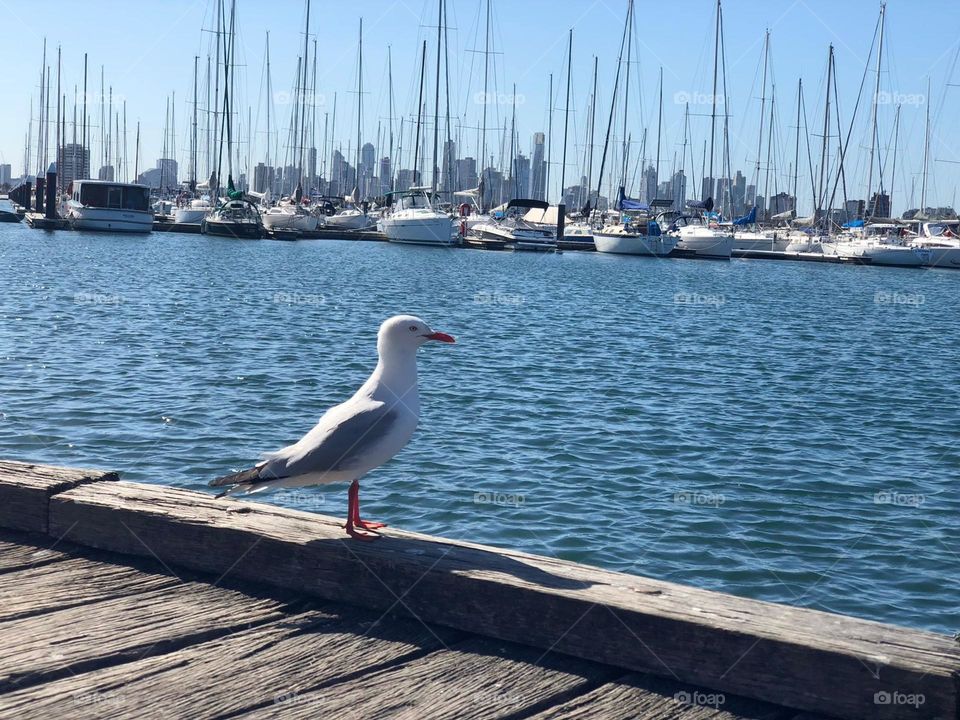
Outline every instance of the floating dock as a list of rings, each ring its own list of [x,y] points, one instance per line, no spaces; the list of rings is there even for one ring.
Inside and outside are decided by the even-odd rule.
[[[119,481],[112,473],[0,461],[0,643],[0,717],[23,718],[268,717],[301,718],[560,718],[775,720],[958,718],[960,645],[946,636],[816,611],[762,602],[507,550],[388,529],[376,543],[350,540],[334,518],[160,486]]]
[[[24,218],[27,224],[32,228],[46,230],[65,230],[70,229],[68,220],[61,218],[47,218],[44,214],[32,212],[26,212]]]

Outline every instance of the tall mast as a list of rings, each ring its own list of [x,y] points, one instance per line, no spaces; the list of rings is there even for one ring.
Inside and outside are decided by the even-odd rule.
[[[763,74],[761,104],[760,121],[757,145],[757,152],[754,176],[754,186],[758,188],[761,160],[762,146],[764,130],[767,77],[768,67],[769,51],[770,31],[768,28],[765,34],[764,51]]]
[[[193,112],[191,142],[190,178],[191,190],[196,187],[198,136],[197,131],[198,123],[197,119],[198,115],[198,68],[199,56],[195,56],[194,70],[193,105]]]
[[[713,84],[711,122],[709,167],[708,174],[710,183],[709,196],[713,195],[715,185],[713,175],[716,115],[716,104],[718,73],[721,0],[717,0],[717,5],[715,29],[715,46],[713,76]]]
[[[926,102],[925,134],[922,181],[921,188],[921,194],[920,213],[924,215],[926,204],[926,197],[928,173],[929,152],[930,130],[930,113],[929,102]],[[927,98],[930,98],[930,80],[928,75],[928,89]],[[897,118],[899,119],[899,107]]]
[[[140,123],[138,120],[137,125],[135,148],[135,164],[134,177],[137,178],[139,177],[139,159],[140,151],[139,153],[140,143]]]
[[[216,162],[212,164],[216,174],[216,182],[214,187],[210,189],[212,199],[217,198],[221,180],[222,139],[219,126],[220,112],[219,113],[220,97],[219,91],[220,85],[220,73],[221,41],[223,22],[223,0],[216,0],[215,9],[216,20],[215,39],[214,92],[213,136],[212,140],[213,148],[216,153]]]
[[[417,173],[420,145],[420,133],[422,118],[422,114],[423,102],[422,104],[425,70],[426,48],[426,41],[424,41],[422,50],[420,79],[418,101],[418,115],[415,134],[413,172],[413,185],[418,185]]]
[[[770,202],[769,186],[771,169],[773,162],[772,150],[774,126],[774,112],[776,96],[775,95],[775,84],[771,84],[770,117],[767,146],[767,157],[764,187],[764,196],[767,207],[764,218],[769,214]]]
[[[303,189],[304,156],[306,141],[306,119],[309,46],[311,1],[306,0],[306,17],[304,35],[304,46],[302,68],[300,128],[300,145],[298,157],[298,183]]]
[[[266,31],[266,42],[267,102],[266,113],[267,131],[266,154],[265,158],[267,167],[272,167],[271,151],[272,135],[272,125],[271,120],[272,114],[271,110],[273,103],[273,98],[271,72],[270,52],[269,31]],[[267,176],[269,177],[272,173],[268,171]]]
[[[479,158],[479,164],[478,168],[480,175],[480,182],[482,183],[484,172],[484,166],[486,162],[486,142],[487,120],[487,107],[489,99],[488,81],[489,69],[490,41],[490,31],[491,11],[490,0],[486,0],[486,9],[485,39],[484,62],[484,100],[482,108],[482,137]],[[483,193],[481,193],[480,201],[481,211],[483,207]]]
[[[393,130],[394,108],[392,73],[392,46],[388,45],[388,139],[388,156],[390,160],[391,174],[389,185],[389,190],[394,191],[394,169],[395,165],[394,150],[394,135]]]
[[[445,183],[450,193],[460,188],[454,186],[452,164],[454,155],[453,150],[451,130],[450,95],[449,43],[448,38],[448,10],[445,0],[443,4],[443,15],[444,19],[443,26],[445,92],[445,119],[446,139],[444,157],[445,162],[444,175]]]
[[[512,90],[511,138],[510,143],[510,176],[513,181],[513,198],[517,198],[521,197],[519,190],[515,159],[516,155],[515,138],[516,140],[516,83],[513,83]]]
[[[875,91],[872,101],[872,121],[870,155],[867,191],[867,210],[870,218],[876,214],[876,207],[871,208],[875,145],[878,139],[877,132],[878,103],[881,81],[881,67],[884,37],[885,12],[886,2],[881,2],[880,11],[879,34],[879,43],[876,68],[876,78]]]
[[[436,73],[433,144],[433,152],[432,156],[433,164],[433,168],[431,186],[432,196],[436,193],[438,185],[439,164],[438,157],[439,108],[440,88],[441,62],[442,28],[443,24],[443,0],[438,0],[438,9],[437,43],[436,62]]]
[[[611,97],[610,112],[608,118],[608,123],[598,176],[597,194],[599,199],[603,181],[603,175],[615,113],[617,91],[618,91],[623,51],[626,39],[627,29],[627,25],[625,22],[618,59],[614,85]],[[630,12],[628,5],[627,21],[629,22]],[[629,5],[632,6],[632,0]]]
[[[800,132],[801,118],[802,82],[802,78],[799,78],[798,84],[796,134],[793,188],[794,205],[795,215],[798,204],[798,199],[797,195],[798,189],[799,165]]]
[[[628,6],[627,23],[627,45],[623,121],[623,144],[622,169],[620,183],[625,187],[627,183],[627,177],[629,146],[627,126],[628,120],[628,109],[630,89],[630,75],[632,51],[633,4],[633,0],[629,0]]]
[[[592,182],[593,159],[595,135],[596,107],[597,103],[597,87],[598,65],[598,58],[595,54],[594,59],[593,90],[591,100],[591,114],[589,128],[589,136],[587,152],[588,153],[586,190],[587,196],[584,201],[585,205],[589,200],[589,195]]]
[[[901,105],[898,104],[895,116],[894,133],[893,165],[892,169],[889,196],[890,213],[892,217],[893,211],[893,188],[895,184],[895,176],[897,156]],[[929,97],[929,77],[928,80],[928,92],[927,97]]]
[[[663,106],[663,69],[661,65],[659,76],[659,102],[658,121],[657,144],[655,175],[655,192],[658,192],[659,184],[660,157],[661,151],[661,138],[662,128]],[[652,198],[647,199],[648,203]]]
[[[356,165],[356,176],[357,186],[359,187],[361,183],[360,172],[361,148],[362,94],[362,76],[363,36],[363,19],[361,16],[359,27],[358,64],[358,70],[357,128]]]
[[[550,175],[552,160],[552,135],[553,113],[554,100],[553,97],[553,73],[549,73],[549,80],[548,107],[548,129],[546,141],[546,168],[543,191],[545,201],[549,202],[550,180]]]
[[[570,108],[571,75],[572,65],[572,37],[573,31],[571,27],[569,31],[568,50],[568,60],[566,90],[565,114],[564,125],[564,138],[561,168],[560,199],[562,202],[564,195],[564,191],[567,153],[568,131]]]
[[[55,153],[55,161],[57,164],[57,178],[58,190],[62,188],[62,168],[60,164],[60,135],[61,113],[61,48],[58,44],[57,63],[57,105]]]
[[[826,84],[826,96],[823,131],[819,186],[818,187],[816,210],[821,212],[823,211],[822,202],[826,199],[824,183],[824,179],[826,168],[829,132],[830,94],[831,87],[830,80],[833,70],[833,62],[834,48],[832,44],[829,47],[828,64],[828,68]],[[825,216],[823,218],[823,227],[825,232],[827,227],[827,220]]]

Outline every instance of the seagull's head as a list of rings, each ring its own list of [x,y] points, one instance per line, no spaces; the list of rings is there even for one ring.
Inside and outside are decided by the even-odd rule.
[[[408,350],[414,352],[422,345],[430,341],[437,341],[447,343],[455,343],[454,338],[446,333],[434,331],[425,321],[418,317],[410,315],[398,315],[388,319],[382,323],[378,333],[378,350],[382,356],[386,352]]]

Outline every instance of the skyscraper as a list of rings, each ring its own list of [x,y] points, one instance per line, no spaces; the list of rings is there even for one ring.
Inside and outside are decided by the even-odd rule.
[[[546,200],[546,163],[544,158],[545,136],[544,132],[536,132],[533,137],[534,146],[531,165],[531,175],[530,198],[538,200]]]
[[[78,144],[67,144],[62,148],[58,162],[58,172],[61,176],[64,187],[76,179],[84,179],[89,178],[89,151]]]
[[[443,166],[440,168],[442,180],[440,186],[441,190],[445,192],[451,192],[464,189],[458,186],[456,168],[456,143],[452,140],[448,140],[444,142],[443,151]]]
[[[746,214],[747,210],[745,206],[745,200],[747,196],[746,191],[746,183],[745,176],[738,170],[733,181],[732,194],[732,202],[734,215],[739,216]]]
[[[643,172],[643,180],[640,200],[648,204],[658,196],[658,188],[657,184],[658,180],[657,171],[651,163]]]
[[[680,210],[685,206],[686,200],[686,184],[687,180],[683,171],[679,169],[673,176],[671,180],[671,187],[673,203],[673,209]]]
[[[513,198],[524,198],[528,196],[530,191],[530,177],[531,163],[529,158],[520,153],[516,157],[513,162],[513,182],[509,192]]]

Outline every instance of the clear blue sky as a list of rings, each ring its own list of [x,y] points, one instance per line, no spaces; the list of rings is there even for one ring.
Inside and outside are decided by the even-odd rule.
[[[73,85],[82,83],[83,52],[89,53],[91,92],[98,92],[100,65],[116,98],[126,98],[130,155],[135,121],[141,121],[143,165],[152,165],[161,152],[166,98],[176,91],[178,159],[185,171],[194,55],[208,56],[213,0],[170,0],[133,4],[116,0],[45,0],[41,5],[23,0],[0,0],[0,45],[5,49],[0,110],[0,158],[20,174],[31,98],[37,99],[43,39],[48,41],[48,63],[55,66],[58,44],[63,51],[64,89],[72,106]],[[845,134],[872,41],[880,3],[872,0],[726,0],[724,5],[731,164],[751,178],[756,159],[761,53],[765,27],[772,30],[772,77],[776,83],[776,164],[779,189],[789,189],[788,168],[793,161],[797,78],[803,75],[810,132],[821,134],[827,44],[835,44],[841,109]],[[567,31],[573,27],[573,91],[567,185],[580,175],[594,53],[599,57],[598,145],[602,143],[627,0],[493,0],[494,77],[491,88],[502,102],[488,106],[490,128],[509,122],[511,85],[517,83],[517,125],[521,151],[528,152],[533,132],[547,130],[548,76],[555,74],[552,186],[559,186]],[[960,67],[955,67],[960,36],[960,7],[955,0],[891,0],[888,5],[882,96],[902,103],[893,210],[919,203],[928,76],[931,81],[932,144],[927,205],[953,204],[960,179],[960,160],[960,86]],[[312,28],[319,45],[318,96],[321,134],[323,113],[332,114],[334,93],[337,97],[337,144],[345,149],[355,135],[357,28],[364,16],[364,141],[376,141],[378,119],[387,127],[386,46],[392,45],[396,112],[409,117],[416,107],[416,63],[422,40],[428,40],[428,73],[433,73],[436,0],[313,0]],[[709,104],[696,104],[712,91],[713,0],[674,0],[668,3],[637,0],[636,64],[632,69],[629,129],[637,156],[644,125],[648,128],[647,157],[655,154],[657,73],[662,64],[664,75],[664,120],[661,179],[669,175],[682,142],[684,99],[691,99],[695,175],[699,178],[703,143],[709,133]],[[270,32],[275,111],[283,128],[290,112],[282,97],[291,88],[302,41],[304,0],[238,0],[240,83],[237,107],[250,108],[256,128],[254,162],[264,159],[266,93],[261,88],[266,30]],[[482,86],[482,56],[467,51],[483,47],[481,3],[476,0],[449,0],[451,112],[466,127],[479,125],[482,105],[474,101]],[[864,106],[854,129],[846,168],[850,197],[865,197],[867,179],[868,109]],[[894,102],[879,107],[879,131],[885,154],[893,133]],[[801,213],[810,198],[806,145],[801,148]],[[476,153],[475,130],[465,130],[463,155]],[[490,129],[487,152],[499,155],[497,131]],[[810,137],[814,164],[819,158],[819,137]]]

